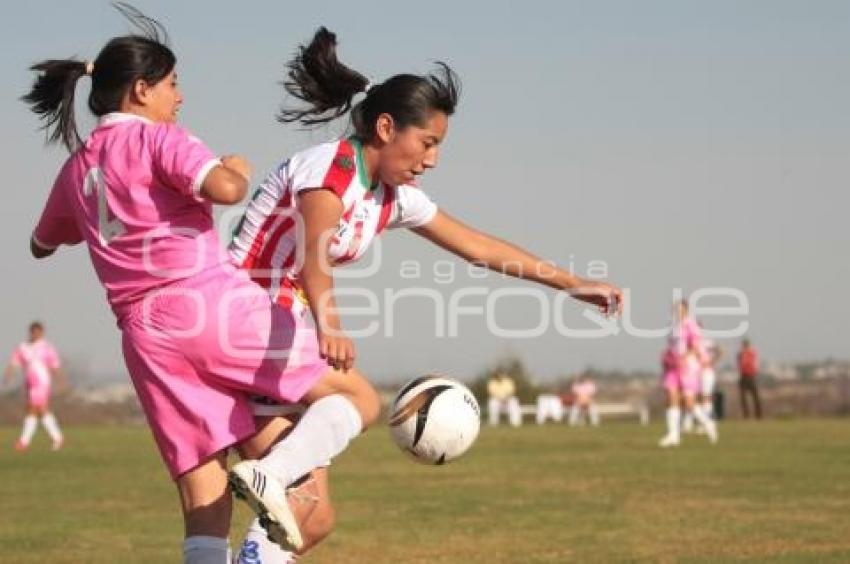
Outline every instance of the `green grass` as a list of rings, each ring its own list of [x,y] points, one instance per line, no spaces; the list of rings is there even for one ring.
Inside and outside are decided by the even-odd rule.
[[[337,531],[305,561],[325,563],[381,563],[710,562],[850,562],[850,420],[791,420],[723,424],[721,445],[711,448],[700,436],[689,437],[677,451],[662,451],[654,445],[662,429],[623,423],[575,430],[560,426],[485,429],[470,455],[443,468],[419,466],[402,456],[391,443],[385,429],[371,430],[332,466],[332,492],[338,511]],[[179,562],[182,531],[177,498],[146,429],[126,427],[69,428],[67,449],[52,454],[42,433],[30,451],[22,455],[11,450],[18,429],[0,427],[0,562]],[[249,517],[241,506],[236,513],[234,531],[241,532]]]

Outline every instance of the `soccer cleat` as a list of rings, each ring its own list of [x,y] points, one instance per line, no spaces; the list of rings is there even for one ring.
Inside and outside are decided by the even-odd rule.
[[[679,438],[669,434],[663,437],[658,443],[661,448],[666,448],[679,446],[680,442]]]
[[[63,439],[59,439],[55,441],[52,444],[51,450],[53,451],[57,451],[61,449],[63,447],[64,441]]]
[[[304,543],[297,522],[289,506],[285,490],[279,480],[260,469],[256,461],[248,460],[237,464],[229,471],[228,480],[236,497],[245,501],[257,515],[269,538],[287,550],[297,551],[303,549]]]
[[[21,452],[25,451],[28,449],[29,445],[20,440],[19,440],[15,443],[14,447],[16,451]]]

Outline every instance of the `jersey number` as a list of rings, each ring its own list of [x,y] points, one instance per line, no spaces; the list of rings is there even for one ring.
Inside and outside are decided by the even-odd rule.
[[[106,247],[115,238],[125,233],[126,229],[125,225],[117,218],[109,219],[110,215],[106,195],[106,188],[101,171],[97,168],[91,168],[87,174],[85,179],[83,191],[85,196],[91,196],[93,191],[97,191],[98,207],[98,232],[101,243]]]

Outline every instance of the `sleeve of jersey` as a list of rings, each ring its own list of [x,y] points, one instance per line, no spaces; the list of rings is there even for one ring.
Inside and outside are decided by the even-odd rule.
[[[165,183],[184,195],[200,198],[200,190],[208,173],[221,162],[203,142],[182,128],[173,124],[160,124],[155,128],[153,143],[153,164],[160,177]]]
[[[687,346],[700,347],[702,336],[702,331],[695,321],[688,319],[685,328],[685,340]]]
[[[392,229],[401,228],[416,228],[427,224],[434,218],[438,210],[437,206],[421,189],[404,185],[397,188],[396,200],[391,219],[386,228]]]
[[[330,191],[342,199],[357,173],[356,163],[353,146],[345,140],[335,143],[320,145],[303,152],[292,159],[291,188],[293,194],[315,189],[322,189]]]
[[[68,245],[74,245],[81,242],[83,238],[73,214],[72,207],[68,197],[68,190],[66,175],[63,170],[57,179],[51,191],[44,209],[32,235],[34,242],[40,247],[47,250],[53,250],[63,244]]]

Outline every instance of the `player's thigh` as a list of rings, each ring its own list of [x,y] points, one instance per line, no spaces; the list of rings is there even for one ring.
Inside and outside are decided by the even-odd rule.
[[[366,423],[373,422],[377,417],[380,406],[379,396],[369,381],[356,368],[345,371],[329,368],[305,395],[302,399],[303,402],[310,404],[324,397],[336,394],[342,394],[349,398],[358,410]]]
[[[266,455],[272,446],[278,442],[288,434],[292,429],[297,418],[293,416],[255,416],[255,423],[257,431],[254,435],[243,441],[237,447],[239,454],[242,459],[259,459]]]

